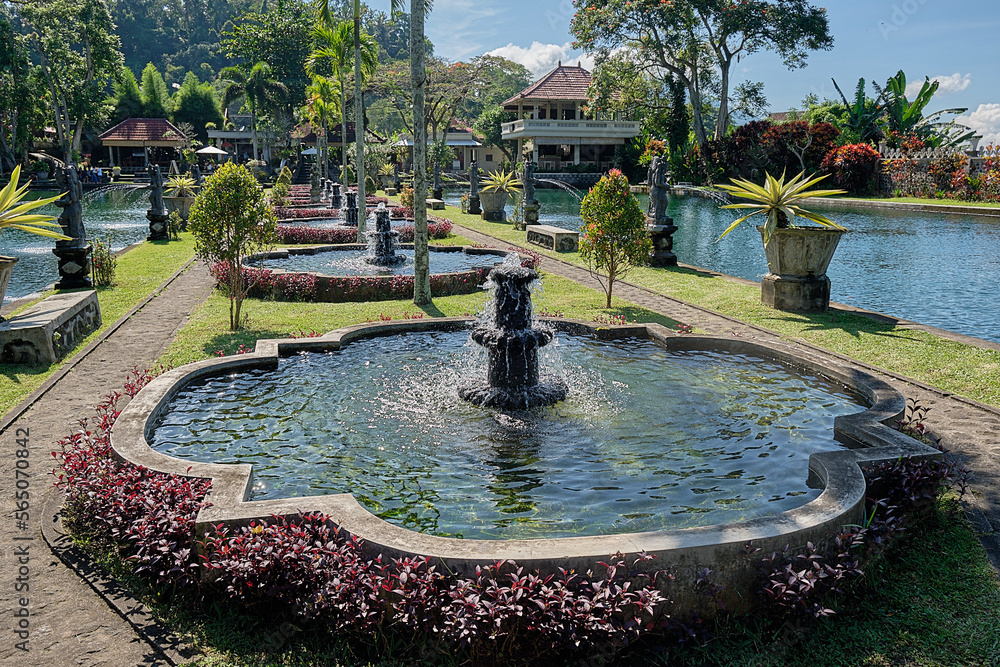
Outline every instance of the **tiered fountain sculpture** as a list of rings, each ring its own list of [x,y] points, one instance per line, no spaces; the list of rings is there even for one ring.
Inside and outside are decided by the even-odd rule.
[[[358,218],[359,212],[356,192],[347,192],[347,205],[344,214],[344,224],[350,226],[358,226]]]
[[[370,254],[364,258],[366,263],[384,267],[395,266],[406,261],[406,256],[396,254],[396,240],[399,233],[391,229],[390,214],[384,203],[380,203],[374,212],[375,220],[375,231],[368,232]]]
[[[566,398],[568,390],[564,382],[555,378],[547,378],[544,382],[539,379],[538,350],[552,341],[552,331],[534,326],[529,285],[539,277],[533,269],[521,266],[519,256],[511,253],[500,266],[492,270],[487,284],[492,290],[492,298],[487,307],[487,312],[471,335],[472,339],[488,351],[487,382],[462,386],[458,392],[461,398],[478,406],[506,410],[521,410],[554,404]]]

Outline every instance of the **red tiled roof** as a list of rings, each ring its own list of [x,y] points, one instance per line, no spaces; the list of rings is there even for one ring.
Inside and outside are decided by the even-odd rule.
[[[121,141],[148,142],[183,141],[183,136],[179,129],[167,120],[160,118],[129,118],[101,134],[98,138],[103,141]]]
[[[591,82],[591,73],[582,67],[560,65],[533,84],[513,97],[504,102],[504,106],[515,105],[519,102],[530,100],[588,100],[587,92]]]

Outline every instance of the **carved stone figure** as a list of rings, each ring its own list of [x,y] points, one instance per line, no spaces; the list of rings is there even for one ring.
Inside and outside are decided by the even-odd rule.
[[[468,213],[478,215],[482,213],[479,191],[479,183],[478,164],[474,159],[470,165],[469,174],[470,187],[468,205]]]
[[[66,190],[66,195],[56,202],[57,206],[63,209],[58,221],[65,235],[73,238],[67,241],[57,241],[57,247],[64,248],[82,248],[88,246],[82,219],[82,186],[74,164],[57,170],[57,188]]]
[[[651,163],[648,174],[650,190],[650,211],[651,225],[668,225],[672,223],[667,215],[667,211],[669,203],[668,197],[667,168],[666,160],[659,156],[655,156]]]
[[[150,165],[147,169],[150,182],[150,192],[149,196],[150,206],[149,210],[155,213],[165,212],[165,208],[163,198],[163,177],[159,165]]]
[[[532,160],[525,161],[523,178],[524,186],[524,198],[525,202],[535,202],[535,180],[534,178],[535,166]]]

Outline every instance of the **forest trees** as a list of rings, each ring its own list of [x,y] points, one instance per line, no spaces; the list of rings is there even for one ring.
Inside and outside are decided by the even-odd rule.
[[[671,2],[656,0],[574,0],[578,10],[571,22],[571,31],[576,38],[574,47],[597,53],[599,64],[616,54],[642,64],[643,69],[654,79],[664,79],[669,73],[686,85],[693,112],[693,127],[699,145],[704,147],[710,138],[703,112],[703,98],[713,76],[718,76],[718,111],[712,136],[720,140],[728,131],[730,120],[730,77],[732,65],[739,59],[763,50],[775,51],[789,68],[804,66],[809,51],[833,48],[825,9],[814,6],[806,0],[678,0]]]
[[[105,0],[25,0],[19,7],[20,15],[29,28],[29,39],[36,51],[49,95],[58,140],[67,162],[79,151],[84,128],[103,122],[105,91],[111,78],[116,77],[122,65],[120,43]]]

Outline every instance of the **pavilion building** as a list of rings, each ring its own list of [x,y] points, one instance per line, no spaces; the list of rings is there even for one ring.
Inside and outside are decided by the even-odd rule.
[[[615,147],[640,134],[640,122],[622,120],[617,112],[613,118],[585,110],[589,101],[588,90],[592,81],[590,72],[580,66],[563,66],[560,61],[558,66],[529,87],[504,102],[504,110],[516,113],[517,119],[502,125],[502,139],[518,141],[517,156],[523,156],[530,142],[531,155],[539,172],[588,172],[599,174],[610,167],[614,158]]]
[[[111,167],[119,166],[124,173],[141,172],[152,163],[168,168],[171,161],[179,157],[179,152],[186,140],[182,132],[165,118],[128,118],[98,136],[102,145],[108,148]]]

